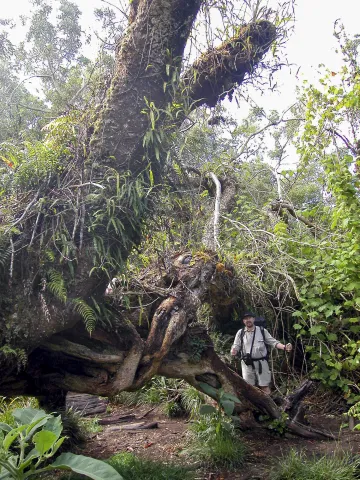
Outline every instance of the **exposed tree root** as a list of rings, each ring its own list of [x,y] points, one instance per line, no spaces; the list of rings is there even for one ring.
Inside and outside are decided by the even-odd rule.
[[[154,306],[154,311],[150,308],[145,309],[141,306],[146,303],[139,300],[139,288],[133,298],[130,310],[122,309],[119,300],[125,292],[114,292],[114,303],[118,311],[118,318],[108,331],[98,327],[90,337],[80,321],[75,327],[53,336],[32,353],[26,370],[13,377],[5,379],[1,386],[2,394],[28,393],[35,395],[50,395],[59,390],[72,391],[109,396],[124,390],[138,389],[156,374],[185,379],[188,383],[201,390],[203,382],[236,395],[241,402],[236,406],[237,412],[260,410],[273,419],[282,419],[283,410],[296,417],[296,406],[307,391],[307,386],[303,386],[279,408],[271,398],[258,389],[248,384],[222,361],[215,352],[205,327],[197,323],[196,311],[203,302],[213,303],[218,309],[221,304],[227,304],[237,298],[237,284],[230,270],[217,268],[219,264],[218,258],[213,252],[203,252],[193,256],[189,251],[176,255],[163,264],[148,268],[136,281],[137,287],[141,284],[143,294]],[[300,423],[295,418],[288,421],[287,427],[290,432],[309,438],[329,438],[327,434],[316,431]]]

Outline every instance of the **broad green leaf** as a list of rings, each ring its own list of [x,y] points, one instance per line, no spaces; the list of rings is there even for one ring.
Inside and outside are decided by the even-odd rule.
[[[54,445],[52,449],[51,454],[54,455],[60,447],[64,441],[67,437],[64,436],[57,440],[57,441]]]
[[[13,478],[8,471],[2,468],[1,471],[0,476],[0,480],[13,480]]]
[[[12,430],[5,436],[5,437],[3,441],[3,446],[6,451],[7,451],[12,444],[22,431],[26,429],[28,425],[22,425]]]
[[[236,396],[229,393],[224,393],[222,397],[222,401],[225,400],[230,400],[236,403],[241,403],[241,400],[237,397]]]
[[[234,410],[234,407],[235,405],[233,401],[225,400],[226,401],[221,401],[221,404],[223,408],[226,415],[231,416]]]
[[[0,430],[7,432],[10,432],[12,429],[13,428],[9,425],[5,423],[1,422],[0,423]]]
[[[79,474],[84,475],[94,480],[123,480],[123,477],[112,467],[106,463],[92,458],[80,455],[76,455],[71,453],[62,453],[51,466],[54,469],[71,470]]]
[[[336,334],[332,333],[329,333],[327,336],[328,340],[331,341],[337,341],[338,338]]]
[[[46,430],[40,430],[42,431],[36,433],[33,437],[33,441],[36,448],[40,454],[41,455],[42,455],[52,448],[57,439],[57,438],[56,434],[50,431]]]
[[[27,455],[23,461],[21,467],[23,472],[28,466],[29,466],[34,459],[38,459],[40,455],[36,448],[33,448]]]
[[[26,441],[29,441],[33,435],[36,431],[37,430],[42,427],[46,424],[50,416],[51,415],[47,415],[44,417],[40,417],[34,421],[29,425],[28,426],[26,430]]]
[[[56,436],[56,438],[59,438],[63,429],[61,417],[60,415],[56,416],[51,416],[47,421],[43,429],[53,432]]]
[[[216,408],[210,405],[206,404],[203,405],[202,404],[199,411],[200,415],[208,415],[216,413]]]
[[[199,385],[200,388],[208,395],[216,398],[218,395],[218,390],[208,384],[203,382],[200,382]]]
[[[28,407],[29,408],[15,409],[12,414],[16,421],[20,424],[25,425],[25,424],[29,425],[41,418],[43,418],[48,416],[44,410],[36,409],[35,409]]]
[[[310,333],[311,335],[315,335],[321,332],[322,330],[322,326],[320,325],[315,325],[310,328]]]

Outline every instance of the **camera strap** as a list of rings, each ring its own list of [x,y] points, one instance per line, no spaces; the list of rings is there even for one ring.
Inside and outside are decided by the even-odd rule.
[[[240,352],[241,350],[241,356],[245,355],[244,354],[243,348],[244,342],[245,329],[242,329],[241,336],[241,347]],[[253,334],[252,342],[249,354],[251,358],[253,349],[256,333],[256,329],[257,327],[255,326]],[[246,351],[245,354],[246,356]]]
[[[267,355],[263,357],[256,359],[252,359],[252,366],[255,370],[255,366],[254,362],[257,361],[259,362],[259,373],[261,376],[262,372],[262,360],[268,360],[268,352],[267,350]],[[246,354],[247,356],[246,351],[244,355],[244,353],[243,349],[244,341],[245,329],[242,329],[241,336],[241,354],[243,358]],[[257,327],[255,326],[252,342],[249,355],[251,359],[252,358],[252,354],[256,333],[256,331]],[[264,330],[260,327],[259,327],[262,333],[265,342]]]

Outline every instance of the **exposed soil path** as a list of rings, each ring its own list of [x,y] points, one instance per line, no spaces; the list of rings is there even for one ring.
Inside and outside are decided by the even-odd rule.
[[[171,419],[163,415],[160,409],[156,408],[151,411],[149,406],[131,408],[122,406],[113,408],[112,415],[136,415],[133,424],[143,420],[147,423],[158,422],[158,428],[147,430],[114,430],[114,425],[105,426],[102,432],[91,436],[84,449],[85,454],[96,458],[105,459],[116,453],[123,452],[130,452],[139,457],[166,463],[190,464],[194,463],[183,451],[186,446],[189,421],[183,418],[177,419]],[[197,468],[195,477],[199,480],[268,480],[270,469],[276,466],[279,458],[293,448],[297,450],[304,450],[310,455],[322,455],[337,452],[352,452],[360,455],[360,433],[352,432],[345,430],[340,433],[341,418],[330,415],[315,415],[309,418],[310,423],[317,427],[330,431],[338,436],[336,441],[322,441],[308,440],[288,435],[284,438],[277,436],[266,430],[260,428],[242,433],[243,440],[247,447],[248,451],[245,464],[240,470],[230,472],[218,471],[207,468]],[[119,424],[115,427],[120,427],[125,424]]]

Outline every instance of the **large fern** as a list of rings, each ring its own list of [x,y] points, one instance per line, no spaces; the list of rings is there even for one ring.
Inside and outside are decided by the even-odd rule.
[[[79,298],[75,298],[72,302],[75,311],[80,314],[84,321],[86,329],[90,333],[94,330],[97,319],[96,313],[95,312],[83,299]]]
[[[55,270],[51,270],[48,274],[50,280],[47,284],[47,287],[51,292],[54,296],[64,303],[66,303],[67,299],[67,292],[65,284],[63,277],[61,273]]]

